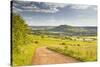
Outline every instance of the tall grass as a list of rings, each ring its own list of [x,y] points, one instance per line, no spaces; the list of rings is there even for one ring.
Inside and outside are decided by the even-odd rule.
[[[59,53],[64,54],[64,55],[73,57],[81,61],[96,61],[97,59],[97,50],[96,46],[86,45],[88,46],[84,45],[86,46],[79,45],[81,46],[71,46],[67,45],[66,47],[66,45],[63,47],[49,47],[47,48],[53,51],[55,51]]]

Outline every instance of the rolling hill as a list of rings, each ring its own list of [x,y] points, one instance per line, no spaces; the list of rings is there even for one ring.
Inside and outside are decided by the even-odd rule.
[[[64,25],[60,25],[58,26],[31,26],[30,28],[34,31],[35,30],[39,30],[44,31],[44,30],[50,33],[57,33],[67,35],[97,35],[97,27],[95,26],[88,26],[84,27],[78,26],[74,26]]]

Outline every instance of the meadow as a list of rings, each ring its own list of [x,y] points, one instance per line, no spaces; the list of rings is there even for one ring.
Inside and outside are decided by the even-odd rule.
[[[58,38],[54,38],[50,37],[52,38],[45,36],[43,37],[45,38],[41,38],[41,36],[37,36],[33,35],[34,39],[34,43],[36,41],[39,43],[36,45],[43,46],[47,46],[48,49],[61,53],[65,55],[68,55],[77,59],[81,61],[96,61],[97,59],[97,44],[96,46],[97,43],[96,36],[89,36],[85,37],[85,36],[78,37],[78,38],[74,36],[70,37],[68,35],[69,39],[70,40],[66,39]]]
[[[31,35],[33,34],[29,35],[28,36],[31,42],[30,44],[22,47],[20,47],[21,52],[22,53],[18,55],[16,54],[13,55],[17,55],[13,57],[15,61],[13,64],[20,65],[31,65],[31,62],[35,54],[35,52],[36,48],[43,47],[47,47],[47,49],[63,54],[67,56],[70,56],[75,58],[76,59],[80,60],[82,62],[86,61],[84,62],[96,61],[97,59],[97,47],[96,43],[97,45],[97,40],[88,41],[80,40],[79,41],[76,37],[76,40],[74,39],[75,40],[70,40],[72,37],[72,39],[75,38],[75,36],[71,37],[67,36],[69,37],[69,40],[67,39],[58,38],[48,37],[48,35],[40,36],[42,35]],[[88,38],[90,38],[91,40],[91,37],[95,39],[97,37],[95,36],[89,36]],[[87,38],[88,37],[82,36],[79,38],[83,39],[81,38]]]
[[[32,60],[35,55],[35,52],[37,48],[41,47],[45,47],[49,50],[60,53],[66,56],[70,56],[83,62],[84,61],[88,62],[89,61],[96,61],[97,59],[97,38],[96,34],[95,36],[91,35],[93,36],[72,36],[62,35],[58,35],[50,33],[47,33],[47,30],[45,34],[44,31],[38,32],[39,31],[35,31],[35,34],[30,32],[32,32],[29,28],[28,30],[28,26],[29,25],[25,24],[25,22],[20,15],[14,14],[13,13],[12,20],[12,31],[11,29],[12,33],[12,58],[11,56],[12,62],[10,63],[14,66],[17,66],[22,65],[20,66],[27,65],[32,65]]]

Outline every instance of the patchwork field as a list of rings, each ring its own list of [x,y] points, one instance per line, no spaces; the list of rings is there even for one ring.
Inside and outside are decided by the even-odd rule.
[[[77,59],[81,61],[96,61],[97,59],[97,44],[96,46],[97,42],[96,37],[94,36],[86,36],[88,37],[83,36],[76,38],[78,37],[72,36],[74,37],[69,37],[69,39],[54,38],[52,37],[44,36],[44,38],[40,36],[32,35],[33,39],[34,37],[33,44],[38,46],[39,47],[45,46],[49,48],[47,49],[51,49],[50,50],[58,52],[65,55],[68,55]],[[69,40],[70,39],[72,40]]]

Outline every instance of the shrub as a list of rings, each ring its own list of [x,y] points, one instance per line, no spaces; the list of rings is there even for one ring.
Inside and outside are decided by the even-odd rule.
[[[37,44],[40,42],[36,41],[33,43]]]
[[[21,16],[17,14],[13,13],[12,16],[12,31],[11,29],[12,33],[12,56],[11,60],[12,58],[12,63],[10,63],[14,66],[21,65],[26,65],[30,64],[30,60],[33,58],[28,58],[33,56],[33,47],[34,49],[33,45],[30,45],[30,37],[28,35],[28,30],[27,26]]]
[[[62,42],[64,43],[60,43],[60,45],[66,45],[66,43]]]

